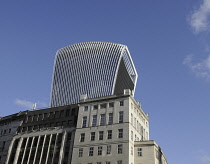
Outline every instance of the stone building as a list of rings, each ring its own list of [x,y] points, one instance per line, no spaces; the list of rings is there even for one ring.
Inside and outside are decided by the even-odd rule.
[[[23,111],[25,112],[20,112],[15,114],[3,117],[0,118],[0,164],[5,164],[6,159],[9,147],[10,144],[12,140],[14,135],[16,135],[17,131],[22,124],[23,121],[27,112],[28,111]]]
[[[132,164],[136,163],[137,164],[141,163],[141,159],[135,159],[135,143],[149,141],[149,125],[148,114],[144,113],[139,102],[135,101],[130,90],[124,90],[124,94],[97,98],[93,99],[84,99],[80,102],[78,119],[77,122],[77,129],[75,134],[75,138],[73,151],[72,164]],[[142,164],[150,164],[149,162],[145,162]]]
[[[64,164],[71,163],[72,152],[76,127],[77,118],[78,112],[78,104],[74,104],[76,105],[71,105],[54,108],[42,109],[43,110],[28,111],[28,112],[24,121],[16,135],[13,138],[10,145],[7,157],[6,164],[39,164],[52,163],[56,164],[60,163]]]
[[[27,111],[22,124],[18,128],[17,134],[10,138],[11,143],[8,150],[6,164],[167,164],[167,161],[161,149],[154,141],[149,139],[149,119],[147,114],[141,109],[141,104],[134,99],[132,93],[129,89],[125,89],[123,94],[109,96],[90,99],[86,99],[86,95],[82,95],[81,98],[80,103],[76,104],[39,110],[31,111]]]

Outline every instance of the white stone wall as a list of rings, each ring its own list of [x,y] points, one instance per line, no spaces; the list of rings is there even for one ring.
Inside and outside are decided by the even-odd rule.
[[[112,163],[117,163],[118,160],[122,160],[124,164],[125,163],[129,163],[129,151],[130,153],[129,144],[129,116],[128,118],[129,112],[129,97],[121,97],[123,98],[111,99],[104,99],[104,100],[81,104],[79,109],[79,113],[76,132],[75,137],[74,147],[72,159],[72,163],[78,164],[81,163],[83,164],[88,163],[93,163],[100,162],[104,163],[108,161]],[[106,118],[104,127],[100,125],[100,115],[105,113]],[[92,119],[93,115],[97,115],[97,123],[95,127],[92,127]],[[82,122],[85,115],[87,118],[87,128],[82,128]],[[119,143],[123,145],[123,153],[118,155],[118,147]],[[110,126],[108,123],[109,121],[109,113],[113,113],[113,122]],[[119,123],[119,113],[121,110],[123,113],[123,123]],[[123,138],[118,138],[118,129],[123,129]],[[107,131],[112,129],[112,139],[107,139]],[[89,157],[89,148],[94,146],[94,155]],[[99,140],[99,131],[103,131],[104,135],[103,140]],[[85,133],[85,142],[80,142],[81,133]],[[103,150],[102,155],[98,155],[98,146],[102,146]],[[95,132],[95,140],[90,142],[91,132]],[[111,145],[111,154],[107,154],[107,145]],[[79,158],[79,148],[83,148],[83,156]],[[101,104],[106,104],[107,107],[101,109]],[[114,107],[109,107],[109,103],[114,103]],[[98,109],[94,109],[94,105],[98,105]],[[88,107],[88,111],[84,111],[86,105]],[[120,106],[120,101],[123,101],[123,106]]]
[[[107,160],[112,164],[117,164],[117,161],[122,160],[122,164],[167,164],[167,161],[163,153],[158,145],[153,141],[149,140],[149,124],[148,115],[144,113],[141,108],[140,103],[136,102],[131,95],[125,95],[123,96],[112,96],[86,100],[80,104],[79,110],[79,114],[75,136],[72,160],[72,164],[106,164]],[[105,125],[101,126],[100,123],[100,114],[104,114],[106,117]],[[108,124],[109,120],[109,113],[113,113],[113,124],[110,125]],[[123,111],[123,123],[119,123],[119,112]],[[118,153],[118,145],[123,144],[123,153],[121,154]],[[107,139],[107,132],[112,129],[112,139]],[[123,128],[123,138],[119,138],[118,130]],[[97,123],[93,127],[92,121],[95,114],[97,117]],[[111,154],[107,154],[107,145],[111,145],[112,150]],[[83,117],[87,117],[87,123],[86,127],[82,127],[83,123]],[[100,130],[104,132],[103,140],[99,140],[99,134]],[[95,137],[94,141],[91,141],[91,132],[95,132]],[[91,157],[89,154],[90,147],[94,148],[93,154]],[[102,147],[102,154],[98,156],[98,147]],[[83,132],[85,134],[85,138],[83,142],[81,142],[81,135]],[[84,151],[83,152],[81,157],[79,153],[79,149]],[[109,107],[109,103],[114,103],[114,107]],[[137,152],[140,151],[140,154]]]
[[[134,154],[135,162],[133,163],[138,164],[167,164],[167,161],[163,153],[160,148],[154,141],[150,140],[151,141],[143,141],[135,142],[135,149]],[[141,156],[139,156],[138,151],[138,149],[141,149]]]

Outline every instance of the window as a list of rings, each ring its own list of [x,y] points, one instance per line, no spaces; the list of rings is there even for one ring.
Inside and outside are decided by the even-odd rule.
[[[118,164],[122,164],[122,160],[118,160],[117,163]]]
[[[118,154],[122,154],[123,152],[123,146],[124,145],[120,144],[118,146]]]
[[[22,132],[25,132],[26,131],[26,127],[23,127],[22,130]],[[5,129],[4,131],[6,132]]]
[[[83,119],[82,128],[85,128],[87,123],[87,116],[84,116]]]
[[[133,126],[133,114],[131,112],[131,123]]]
[[[100,162],[96,162],[96,164],[103,164]]]
[[[120,106],[124,106],[124,101],[120,101]]]
[[[107,133],[107,139],[112,139],[112,130],[108,130]]]
[[[9,130],[9,133],[11,133],[11,127]]]
[[[71,139],[72,133],[70,131],[67,135],[67,141],[70,141]]]
[[[37,121],[37,115],[33,115],[33,118],[32,116],[33,121]]]
[[[139,121],[139,126],[137,127],[139,127],[138,131],[140,134],[141,130],[141,125]]]
[[[60,118],[60,116],[59,111],[55,111],[55,118]],[[39,118],[39,120],[40,120],[40,119]]]
[[[85,138],[85,133],[81,133],[80,138],[80,142],[84,142]]]
[[[56,127],[62,126],[61,125],[61,123],[60,122],[56,122]]]
[[[90,140],[93,141],[95,140],[95,132],[91,132],[91,136]]]
[[[83,148],[79,148],[79,155],[77,156],[82,157],[83,155]]]
[[[123,138],[123,129],[118,129],[118,138]]]
[[[2,147],[2,151],[3,151],[5,147],[6,141],[3,141]]]
[[[70,109],[67,109],[66,112],[66,116],[69,116],[70,114]]]
[[[94,105],[93,108],[95,110],[99,109],[98,108],[98,105]]]
[[[28,131],[31,131],[32,129],[32,127],[30,126],[28,126]]]
[[[120,111],[119,114],[119,123],[123,123],[123,111]]]
[[[111,162],[110,161],[106,161],[106,164],[111,164]]]
[[[62,121],[62,126],[66,126],[66,121]]]
[[[136,118],[134,118],[134,126],[136,129]]]
[[[93,115],[92,120],[92,125],[93,127],[96,126],[97,120],[97,115]]]
[[[110,102],[112,103],[109,103],[109,108],[115,107],[114,106],[114,102]]]
[[[48,113],[44,113],[44,119],[47,119],[48,117]]]
[[[102,109],[106,108],[106,104],[104,103],[105,104],[101,104],[100,107]]]
[[[137,128],[136,126],[137,130],[136,128],[137,132],[139,128],[139,124],[137,119]]]
[[[71,111],[71,116],[74,116],[76,113],[76,108],[73,108]]]
[[[98,155],[102,155],[102,146],[99,146],[98,149]]]
[[[84,111],[88,111],[88,106],[84,106]]]
[[[54,119],[54,113],[52,112],[50,112],[50,119]],[[36,117],[35,115],[34,118]]]
[[[143,136],[143,126],[141,126],[140,134]]]
[[[103,131],[99,131],[99,140],[103,140],[104,131],[103,133]]]
[[[105,125],[105,114],[101,114],[100,123],[101,126]]]
[[[109,113],[109,118],[108,122],[109,126],[111,124],[113,124],[113,113]]]
[[[95,147],[90,147],[89,150],[89,156],[93,156],[94,148]]]
[[[133,147],[131,145],[131,155],[133,155]]]
[[[65,116],[64,110],[61,110],[60,112],[60,116],[61,118]]]
[[[111,154],[111,145],[107,145],[107,154]]]
[[[138,151],[137,152],[139,157],[142,156],[142,148],[138,148]]]
[[[31,122],[32,121],[32,117],[30,116],[28,116],[28,122]]]

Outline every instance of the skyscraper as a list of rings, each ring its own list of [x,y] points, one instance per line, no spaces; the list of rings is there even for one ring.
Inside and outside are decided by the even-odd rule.
[[[55,59],[53,77],[52,81],[51,96],[51,101],[50,103],[51,107],[60,106],[71,104],[78,103],[81,95],[87,95],[87,98],[93,98],[123,93],[124,89],[131,89],[134,94],[137,77],[137,73],[128,49],[127,46],[120,44],[105,42],[85,42],[68,46],[61,49],[57,51]]]

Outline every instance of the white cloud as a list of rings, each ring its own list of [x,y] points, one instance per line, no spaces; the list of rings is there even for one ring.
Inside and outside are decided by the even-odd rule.
[[[15,101],[15,105],[16,104],[20,106],[28,108],[28,110],[32,109],[34,104],[36,103],[34,102],[33,102],[25,100],[16,99]],[[39,102],[39,100],[36,104],[36,107],[39,108],[44,108],[48,107],[47,103],[43,102]]]
[[[205,31],[209,31],[210,29],[210,22],[209,18],[210,14],[210,0],[203,0],[203,2],[198,9],[194,11],[188,20],[195,33],[197,33]]]
[[[203,155],[205,156],[201,156],[200,159],[203,163],[208,163],[209,164],[210,160],[210,156]]]
[[[15,104],[25,107],[29,108],[30,110],[32,108],[34,103],[33,102],[24,100],[16,99],[15,102]]]
[[[193,56],[191,55],[189,55],[184,59],[183,64],[187,65],[197,77],[201,77],[207,80],[210,80],[210,55],[205,59],[200,62],[194,63],[193,62]]]

